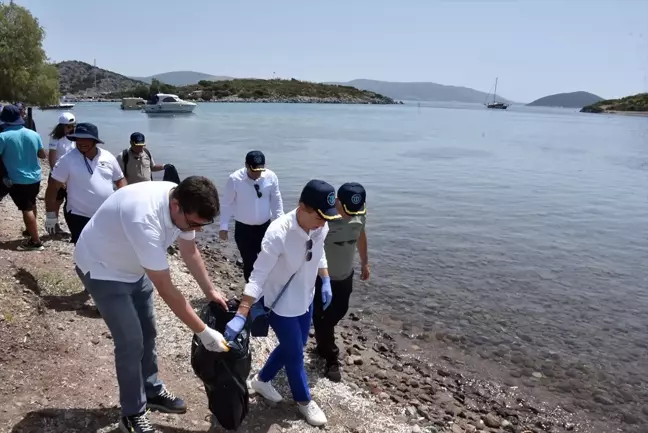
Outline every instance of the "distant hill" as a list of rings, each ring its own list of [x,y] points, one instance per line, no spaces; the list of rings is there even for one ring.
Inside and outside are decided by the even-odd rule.
[[[200,80],[214,81],[229,80],[233,77],[221,76],[215,76],[203,73],[191,71],[174,71],[154,75],[147,77],[130,77],[130,78],[150,84],[152,79],[156,79],[163,83],[175,86],[184,86],[197,84]]]
[[[648,93],[642,93],[618,99],[602,100],[590,105],[584,107],[579,111],[586,113],[612,113],[617,112],[638,113],[648,113]]]
[[[397,100],[438,101],[463,102],[470,103],[484,103],[489,96],[487,93],[464,87],[443,85],[431,82],[391,82],[363,79],[357,79],[343,83],[329,83],[334,84],[352,86],[362,90],[367,90],[387,96]],[[503,102],[512,103],[498,94],[498,101]]]
[[[571,108],[579,108],[596,103],[603,100],[603,98],[597,95],[582,91],[576,91],[578,92],[562,93],[547,96],[536,100],[526,105],[529,106],[558,107]]]
[[[95,67],[87,63],[79,61],[64,61],[56,64],[59,74],[59,84],[61,95],[73,95],[96,96],[102,94],[120,91],[144,85],[144,83],[114,72]],[[95,87],[95,75],[96,77],[96,90]]]

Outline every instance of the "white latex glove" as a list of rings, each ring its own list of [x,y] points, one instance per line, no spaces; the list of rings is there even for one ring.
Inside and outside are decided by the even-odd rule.
[[[224,337],[221,333],[213,329],[206,327],[204,331],[196,334],[199,338],[206,349],[210,351],[217,352],[225,352],[229,351],[229,347],[228,347]]]
[[[46,215],[45,224],[45,228],[47,232],[51,235],[55,234],[56,232],[56,226],[58,223],[58,218],[56,212],[47,212]]]

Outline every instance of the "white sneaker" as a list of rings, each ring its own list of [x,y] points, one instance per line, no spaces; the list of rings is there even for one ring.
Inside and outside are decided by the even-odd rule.
[[[320,408],[315,402],[311,400],[307,405],[298,404],[299,410],[309,424],[313,426],[322,426],[327,423],[327,419],[324,413]]]
[[[281,402],[283,399],[276,389],[274,388],[270,382],[263,382],[258,379],[258,375],[255,375],[248,383],[248,387],[268,400],[272,402],[277,403]]]

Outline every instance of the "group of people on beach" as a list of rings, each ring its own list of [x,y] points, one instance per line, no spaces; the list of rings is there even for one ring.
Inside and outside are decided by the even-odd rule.
[[[246,154],[244,167],[229,175],[221,200],[213,182],[204,176],[192,176],[173,182],[152,180],[151,172],[170,167],[155,164],[141,133],[132,133],[130,147],[116,157],[102,149],[97,126],[89,123],[77,123],[72,113],[61,113],[57,127],[52,131],[48,157],[37,132],[25,127],[20,108],[10,104],[0,111],[0,155],[5,166],[3,186],[25,217],[27,240],[19,248],[23,250],[43,250],[35,214],[41,174],[39,159],[48,159],[52,168],[46,192],[46,231],[52,235],[63,232],[57,220],[61,205],[75,248],[76,272],[112,334],[122,414],[120,429],[127,433],[150,433],[155,431],[147,416],[148,409],[177,414],[187,412],[184,401],[169,391],[158,377],[153,286],[177,317],[190,328],[209,351],[228,352],[228,346],[249,323],[248,316],[254,305],[264,308],[279,343],[261,370],[249,380],[248,387],[275,403],[283,399],[271,382],[284,367],[293,398],[307,422],[318,427],[327,423],[326,415],[311,397],[304,365],[304,351],[312,321],[319,355],[326,361],[325,375],[332,381],[342,380],[335,339],[335,326],[346,315],[353,286],[355,251],[359,251],[362,281],[370,277],[366,232],[366,190],[358,183],[345,183],[337,189],[325,181],[313,179],[303,187],[297,207],[285,214],[277,175],[266,167],[265,155],[259,150]],[[235,315],[222,334],[206,325],[172,282],[166,249],[177,241],[181,259],[208,299],[228,309],[225,298],[211,281],[195,240],[196,232],[215,222],[220,213],[220,239],[227,241],[231,218],[235,219],[234,238],[242,258],[245,287]]]

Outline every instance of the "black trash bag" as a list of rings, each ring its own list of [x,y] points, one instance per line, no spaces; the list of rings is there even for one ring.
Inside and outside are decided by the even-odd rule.
[[[221,425],[228,430],[237,430],[249,412],[249,394],[246,382],[251,370],[252,359],[249,342],[249,333],[247,326],[230,345],[230,351],[221,353],[208,351],[202,344],[197,336],[193,336],[191,351],[191,363],[195,374],[203,381],[209,404],[209,409]],[[211,302],[201,310],[200,317],[209,327],[223,333],[226,325],[235,315],[239,303],[231,300],[228,304],[229,311],[225,311],[220,305]]]
[[[166,181],[173,182],[179,185],[180,181],[179,175],[177,171],[177,170],[174,165],[170,164],[166,164],[164,168],[163,181]]]

